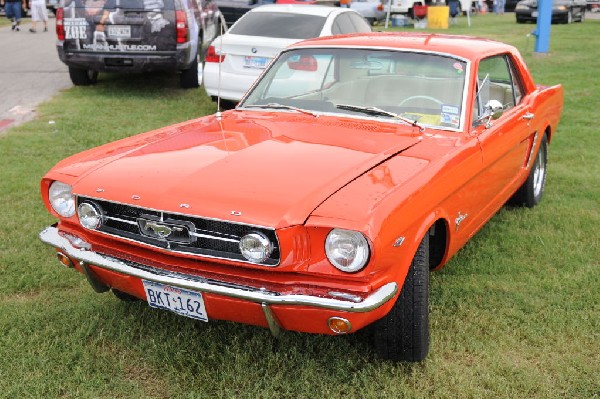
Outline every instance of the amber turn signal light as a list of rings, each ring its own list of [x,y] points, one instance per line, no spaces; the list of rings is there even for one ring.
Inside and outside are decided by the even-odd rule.
[[[60,263],[64,265],[65,267],[69,268],[73,268],[74,266],[73,262],[67,256],[60,252],[57,252],[57,257]]]
[[[349,333],[351,329],[351,325],[350,321],[344,318],[338,317],[331,317],[328,321],[328,325],[331,330],[332,331],[337,334],[345,334]]]

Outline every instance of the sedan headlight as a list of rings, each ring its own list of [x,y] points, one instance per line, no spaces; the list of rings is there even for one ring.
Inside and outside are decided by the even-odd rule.
[[[55,180],[50,186],[49,191],[49,201],[53,209],[62,217],[72,217],[75,213],[75,199],[72,193],[72,187],[69,185]]]
[[[563,5],[558,5],[560,6],[554,6],[553,8],[554,10],[563,11],[567,11],[568,8],[567,7]]]
[[[274,247],[273,243],[263,234],[259,232],[252,232],[242,237],[239,243],[239,247],[242,254],[247,260],[253,263],[261,263],[269,257],[273,251]]]
[[[345,272],[356,272],[362,269],[368,261],[370,253],[370,249],[367,240],[362,233],[354,231],[339,229],[333,229],[328,235],[325,243],[326,255],[330,262],[338,269]]]

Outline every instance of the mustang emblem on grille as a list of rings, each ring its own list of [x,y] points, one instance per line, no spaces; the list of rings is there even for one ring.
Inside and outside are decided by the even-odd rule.
[[[196,240],[190,233],[194,228],[193,224],[187,222],[168,219],[169,220],[153,220],[154,218],[150,216],[136,219],[137,221],[140,233],[144,236],[164,241],[189,244]]]
[[[179,232],[183,231],[183,228],[174,226],[169,226],[155,222],[148,221],[145,225],[146,229],[152,230],[157,237],[162,238],[166,238],[170,236],[174,231]]]

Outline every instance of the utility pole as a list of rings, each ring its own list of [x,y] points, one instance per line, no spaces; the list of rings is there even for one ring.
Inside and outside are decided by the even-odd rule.
[[[549,48],[552,13],[552,0],[538,0],[538,6],[537,25],[536,29],[533,33],[536,37],[536,41],[534,49],[535,53],[548,53]]]

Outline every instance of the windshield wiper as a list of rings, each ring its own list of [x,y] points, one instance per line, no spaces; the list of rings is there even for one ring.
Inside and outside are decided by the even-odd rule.
[[[243,105],[242,108],[264,108],[281,109],[290,110],[310,115],[315,117],[319,116],[314,113],[310,111],[299,108],[293,106],[285,105],[277,103],[270,103],[266,104],[259,104]]]
[[[347,110],[364,113],[369,115],[373,115],[388,116],[399,120],[412,126],[419,128],[420,132],[424,130],[424,127],[418,124],[416,120],[411,120],[400,115],[395,113],[380,109],[376,107],[367,107],[351,105],[343,104],[336,104],[336,108],[340,109]]]

